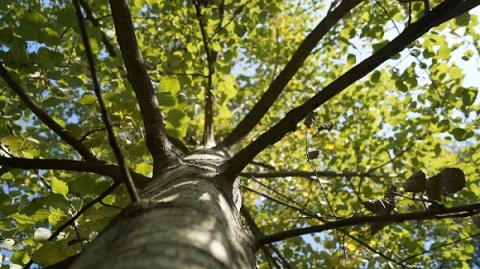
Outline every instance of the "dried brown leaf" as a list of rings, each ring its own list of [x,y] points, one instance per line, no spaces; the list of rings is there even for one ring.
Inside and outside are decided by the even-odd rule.
[[[395,201],[392,199],[376,199],[374,200],[368,200],[363,202],[363,204],[367,210],[368,210],[376,214],[382,215],[386,215],[390,213],[395,207]]]
[[[416,193],[421,192],[423,193],[425,191],[426,177],[424,172],[420,170],[415,173],[407,179],[403,185],[404,190],[405,192],[409,192]]]
[[[385,221],[383,222],[375,222],[370,224],[371,234],[371,236],[375,235],[377,232],[381,230],[389,224],[391,222]]]
[[[465,187],[465,183],[466,183],[464,172],[460,169],[456,168],[445,168],[440,172],[443,193],[446,195],[450,195],[455,193],[459,191]]]
[[[330,122],[325,122],[327,123],[322,124],[318,127],[317,128],[317,132],[319,132],[323,130],[331,131],[333,128],[333,123],[329,121]]]
[[[442,196],[442,183],[440,174],[438,174],[428,179],[425,186],[426,190],[426,194],[429,199],[435,201],[440,201]]]
[[[317,113],[314,111],[311,112],[305,117],[304,124],[308,129],[311,128],[314,122],[317,117]]]
[[[311,151],[307,153],[307,158],[310,160],[317,158],[319,155],[319,151],[317,150],[313,151]]]
[[[384,195],[384,198],[391,199],[395,198],[395,197],[397,194],[397,187],[393,185],[390,185],[386,191]]]

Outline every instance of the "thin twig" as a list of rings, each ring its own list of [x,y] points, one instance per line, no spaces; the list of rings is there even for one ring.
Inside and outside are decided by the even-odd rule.
[[[476,233],[465,238],[461,238],[454,241],[436,246],[424,251],[409,256],[400,261],[400,263],[402,263],[415,258],[419,256],[421,256],[425,254],[441,248],[456,244],[464,240],[466,240],[480,235],[480,231],[479,233]]]
[[[108,129],[105,127],[100,127],[102,128],[97,128],[93,130],[89,131],[82,136],[79,140],[81,141],[85,140],[88,136],[94,133]],[[113,124],[112,127],[119,127],[122,125],[119,123],[117,124]]]
[[[89,66],[91,73],[91,77],[93,82],[94,90],[100,106],[103,121],[107,130],[110,145],[114,152],[117,161],[119,165],[128,191],[132,202],[137,202],[141,200],[138,194],[133,180],[131,176],[123,155],[117,142],[113,130],[112,125],[101,90],[99,80],[96,71],[92,49],[88,38],[80,5],[79,0],[72,0],[76,10],[76,13],[81,35],[83,40]]]
[[[387,165],[395,160],[400,157],[411,149],[416,143],[416,141],[422,140],[422,139],[426,137],[426,134],[418,138],[415,138],[415,141],[414,141],[407,146],[407,147],[403,149],[397,154],[392,158],[390,158],[390,160],[372,168],[367,171],[367,173],[371,173]]]
[[[306,208],[301,204],[290,197],[288,197],[285,195],[276,190],[276,189],[269,186],[265,184],[260,181],[253,178],[252,180],[273,193],[277,195],[283,199],[291,203],[295,204],[301,208],[305,210],[309,210]]]
[[[301,213],[307,216],[317,217],[314,213],[310,212],[307,210],[289,204],[273,197],[269,195],[265,194],[253,189],[248,187],[244,185],[242,185],[242,189],[244,189],[251,192],[261,196],[267,199],[277,203],[293,210]]]
[[[307,158],[307,162],[308,162],[315,175],[315,176],[318,181],[320,186],[326,202],[332,213],[334,217],[337,217],[337,215],[336,215],[333,207],[328,197],[322,182],[319,176],[316,171],[316,169],[313,164],[311,160],[308,155],[308,150],[309,146],[308,141],[308,136],[309,135],[305,134],[306,141],[305,142],[305,157]]]

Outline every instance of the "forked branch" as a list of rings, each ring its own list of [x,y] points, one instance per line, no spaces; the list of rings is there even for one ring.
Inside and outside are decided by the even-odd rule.
[[[318,43],[339,20],[361,2],[361,0],[344,1],[335,9],[330,13],[315,27],[298,48],[285,67],[273,81],[257,103],[253,107],[250,111],[234,130],[216,147],[227,151],[233,154],[242,141],[253,129],[260,121],[270,108],[292,78],[297,72]]]
[[[412,42],[420,37],[432,28],[479,5],[480,5],[480,0],[461,1],[453,0],[445,0],[426,15],[417,21],[408,26],[405,30],[385,46],[326,86],[323,90],[318,93],[301,105],[289,111],[285,117],[225,163],[220,167],[225,171],[218,177],[233,181],[236,176],[242,171],[255,156],[269,146],[279,141],[286,133],[296,130],[297,123],[304,119],[308,114],[363,77],[396,54],[400,52]]]
[[[126,0],[110,0],[110,6],[116,31],[118,41],[127,72],[128,79],[132,86],[139,104],[146,133],[146,143],[153,159],[153,174],[156,175],[160,173],[162,169],[177,164],[179,160],[170,147],[160,108],[152,83],[148,74],[141,54],[135,34],[129,7]]]

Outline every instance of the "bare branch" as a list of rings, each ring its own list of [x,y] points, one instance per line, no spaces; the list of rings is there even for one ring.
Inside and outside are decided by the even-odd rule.
[[[242,189],[244,189],[247,191],[249,191],[265,198],[279,204],[291,209],[297,212],[299,212],[305,215],[309,216],[313,216],[315,215],[310,212],[308,212],[308,209],[304,209],[280,200],[275,198],[271,196],[253,189],[246,186],[242,185]]]
[[[102,93],[98,77],[96,71],[92,49],[88,38],[84,21],[80,6],[79,0],[72,0],[75,7],[78,22],[87,57],[93,83],[95,94],[99,102],[103,121],[107,130],[109,143],[114,153],[122,173],[123,178],[130,196],[132,202],[137,202],[141,200],[136,190],[135,185],[131,176],[123,155],[118,145],[113,131],[111,119],[110,119]]]
[[[64,141],[77,151],[85,160],[90,161],[94,161],[98,159],[79,141],[75,138],[69,133],[46,113],[28,94],[22,87],[5,68],[2,63],[0,65],[0,75],[3,79],[29,109],[49,128],[55,133]]]
[[[429,211],[409,213],[391,215],[369,216],[353,217],[337,221],[326,223],[322,225],[318,225],[302,228],[294,229],[266,236],[258,239],[260,245],[267,244],[306,234],[314,233],[356,225],[377,222],[402,222],[412,220],[418,220],[437,219],[461,217],[471,216],[480,214],[480,203],[476,203],[468,205],[442,209]]]
[[[126,0],[110,0],[110,6],[116,31],[118,41],[127,72],[128,79],[132,86],[139,104],[146,133],[146,143],[153,159],[153,174],[156,175],[160,173],[162,169],[169,167],[176,164],[180,161],[171,148],[169,144],[162,116],[152,83],[146,69],[142,56],[140,52],[135,34],[129,7]]]
[[[0,156],[0,165],[7,166],[14,168],[25,169],[37,169],[58,170],[62,170],[82,172],[89,172],[110,177],[115,181],[123,183],[122,179],[123,179],[121,171],[118,166],[105,163],[101,161],[80,161],[56,159],[38,159],[16,158],[9,158]],[[132,171],[130,171],[137,187],[143,189],[150,180],[150,178]]]
[[[476,6],[480,5],[480,0],[473,0],[464,2],[453,0],[445,0],[426,15],[406,28],[403,32],[382,48],[332,82],[306,102],[288,112],[286,116],[242,150],[221,166],[225,170],[219,177],[227,178],[229,180],[233,180],[248,164],[257,154],[267,147],[277,142],[286,134],[291,131],[296,130],[297,123],[303,119],[312,111],[329,100],[349,86],[363,77],[397,53],[401,51],[412,42],[417,39],[433,27],[443,22],[454,15],[458,15]]]
[[[325,17],[312,31],[304,40],[280,74],[276,77],[264,94],[240,123],[217,147],[233,154],[241,142],[260,121],[281,93],[287,84],[300,68],[312,51],[327,32],[346,14],[362,1],[360,0],[352,0],[348,1],[344,1],[334,10]]]

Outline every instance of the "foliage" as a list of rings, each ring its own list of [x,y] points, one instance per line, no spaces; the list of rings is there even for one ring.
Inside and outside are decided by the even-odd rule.
[[[309,129],[302,125],[262,152],[244,170],[244,204],[264,235],[360,215],[372,215],[363,208],[368,201],[380,201],[391,184],[400,187],[416,171],[423,170],[429,179],[447,167],[459,167],[466,178],[465,188],[454,195],[435,197],[446,207],[475,203],[480,195],[479,102],[478,89],[466,80],[467,69],[480,55],[478,17],[472,11],[437,26],[386,62],[317,109]],[[135,0],[129,2],[140,48],[164,116],[168,135],[179,139],[191,150],[202,147],[205,110],[204,99],[209,89],[209,77],[213,84],[215,139],[221,142],[258,101],[317,23],[329,12],[330,3],[323,1],[173,1]],[[77,25],[74,8],[70,1],[27,1],[1,0],[0,5],[0,62],[40,107],[100,160],[115,163],[93,88],[83,43]],[[0,236],[15,239],[11,263],[26,264],[30,259],[42,266],[55,263],[82,250],[130,200],[124,186],[117,187],[63,230],[64,236],[48,242],[35,241],[34,232],[39,229],[56,230],[112,185],[110,178],[92,173],[53,169],[10,169],[3,165],[0,174],[4,184],[0,197]],[[361,268],[412,266],[423,268],[465,268],[474,251],[472,240],[480,232],[471,217],[393,223],[372,235],[368,225],[360,225],[292,238],[270,245],[280,252],[258,252],[258,268],[271,268],[275,263],[302,268]],[[243,142],[245,146],[348,70],[377,51],[412,22],[422,17],[425,11],[423,1],[412,1],[410,5],[401,1],[380,0],[362,2],[329,30],[259,123]],[[148,176],[152,174],[153,161],[147,148],[143,123],[136,97],[126,76],[107,0],[82,1],[90,43],[95,54],[96,68],[118,143],[132,171]],[[0,80],[0,156],[47,159],[85,160],[35,115],[4,80]],[[425,211],[424,203],[401,195],[395,205],[400,211]],[[334,122],[331,132],[316,129],[328,121]],[[200,20],[193,2],[205,2]],[[286,171],[284,175],[266,178],[261,174]],[[203,22],[207,38],[205,43],[199,20]],[[183,157],[186,153],[178,146],[175,151]],[[295,175],[298,171],[311,173],[306,176]],[[210,63],[206,51],[214,58]]]

